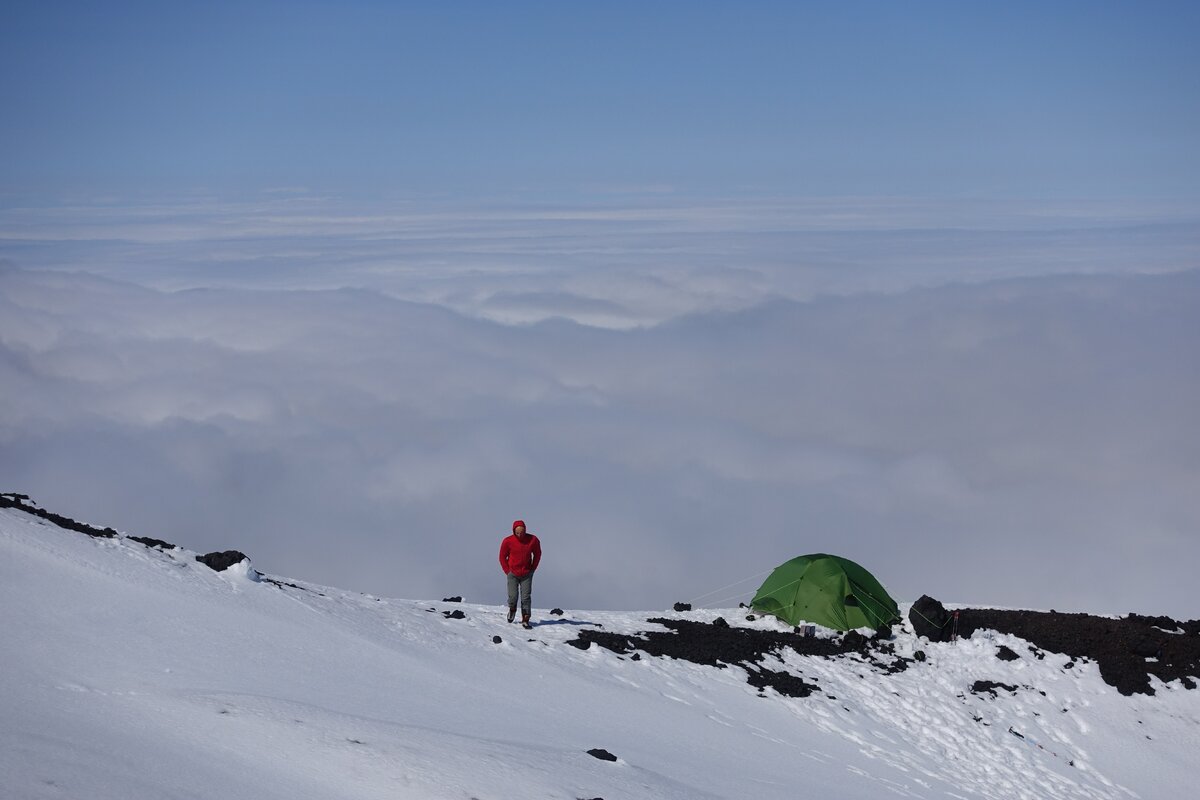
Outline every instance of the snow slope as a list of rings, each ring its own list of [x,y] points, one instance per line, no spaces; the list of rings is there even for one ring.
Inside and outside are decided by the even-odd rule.
[[[1027,644],[1004,634],[932,646],[900,630],[895,643],[901,653],[923,648],[929,659],[899,674],[888,675],[853,656],[831,659],[789,655],[773,669],[800,669],[823,690],[803,699],[755,690],[740,667],[722,669],[649,656],[634,660],[594,646],[586,651],[564,645],[588,625],[619,632],[655,629],[645,614],[569,611],[560,618],[536,609],[533,632],[506,624],[501,606],[386,599],[309,584],[283,586],[263,580],[247,563],[216,573],[185,550],[160,551],[124,538],[89,538],[13,509],[0,509],[0,794],[5,798],[390,798],[873,798],[1167,798],[1189,794],[1190,762],[1200,750],[1200,692],[1155,682],[1156,695],[1124,697],[1102,682],[1094,663],[1065,669],[1066,656],[1031,657]],[[778,624],[731,610],[689,613],[688,617],[767,627]],[[969,687],[979,678],[1018,686],[1016,692],[972,693]],[[995,658],[1002,643],[1025,656],[1008,663]],[[585,751],[606,748],[619,760],[602,762]]]

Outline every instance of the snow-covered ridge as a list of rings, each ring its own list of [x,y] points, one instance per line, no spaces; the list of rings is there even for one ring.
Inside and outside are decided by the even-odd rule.
[[[1185,793],[1200,729],[1200,693],[1150,674],[1154,694],[1123,695],[1103,680],[1098,664],[1039,648],[1012,634],[984,628],[954,643],[920,640],[906,624],[881,643],[844,647],[844,637],[817,637],[838,652],[812,656],[787,646],[710,666],[656,651],[679,634],[793,637],[790,627],[734,609],[682,613],[534,612],[539,623],[531,633],[507,625],[500,606],[387,599],[260,574],[244,559],[220,573],[197,559],[197,553],[120,535],[82,535],[16,505],[33,505],[9,494],[0,505],[0,716],[0,783],[10,797],[608,798],[885,797],[1091,798],[1170,797]],[[785,675],[816,688],[799,697],[773,688],[770,675]],[[1170,636],[1196,636],[1182,627]]]

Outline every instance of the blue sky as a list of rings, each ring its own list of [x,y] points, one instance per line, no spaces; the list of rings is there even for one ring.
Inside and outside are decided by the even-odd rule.
[[[645,188],[724,196],[751,194],[1057,198],[1196,198],[1200,181],[1196,144],[1200,130],[1200,8],[1193,3],[436,3],[17,3],[8,3],[0,33],[0,104],[9,123],[0,128],[0,185],[10,201],[67,192],[96,195],[307,188],[350,196],[585,198],[603,191]]]

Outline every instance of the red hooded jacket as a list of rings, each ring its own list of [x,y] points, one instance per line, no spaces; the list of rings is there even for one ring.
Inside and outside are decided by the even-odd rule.
[[[531,573],[537,569],[542,555],[541,551],[540,542],[536,536],[527,532],[522,535],[513,534],[503,539],[499,553],[499,561],[505,574],[511,574],[517,577],[522,577]],[[519,520],[514,526],[514,530],[518,526]]]

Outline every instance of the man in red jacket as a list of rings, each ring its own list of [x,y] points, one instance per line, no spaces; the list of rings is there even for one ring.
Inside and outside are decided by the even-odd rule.
[[[513,622],[517,607],[518,593],[521,599],[522,625],[527,629],[531,628],[531,591],[533,575],[539,565],[541,557],[541,546],[537,537],[528,533],[522,520],[515,520],[512,527],[513,533],[502,541],[499,553],[499,560],[502,568],[507,577],[508,605],[508,623]]]

